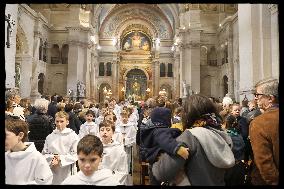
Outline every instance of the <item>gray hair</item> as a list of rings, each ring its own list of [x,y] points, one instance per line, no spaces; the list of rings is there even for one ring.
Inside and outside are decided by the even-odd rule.
[[[36,99],[34,105],[35,109],[36,107],[37,112],[42,113],[46,113],[48,109],[49,101],[43,98],[39,99]]]
[[[268,78],[270,79],[266,79],[259,81],[256,85],[256,87],[261,87],[262,89],[262,93],[266,95],[272,95],[277,98],[278,98],[278,86],[279,84],[277,79],[276,79]]]

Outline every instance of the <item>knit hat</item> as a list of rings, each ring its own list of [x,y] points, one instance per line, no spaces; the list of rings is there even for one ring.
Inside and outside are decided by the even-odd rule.
[[[171,125],[171,113],[170,109],[163,107],[157,107],[153,109],[150,116],[152,122],[155,124],[164,125],[162,126],[170,127]]]

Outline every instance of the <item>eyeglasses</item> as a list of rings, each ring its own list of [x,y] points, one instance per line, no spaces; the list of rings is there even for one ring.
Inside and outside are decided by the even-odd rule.
[[[266,94],[258,93],[254,93],[254,96],[257,97],[261,95],[265,95]]]

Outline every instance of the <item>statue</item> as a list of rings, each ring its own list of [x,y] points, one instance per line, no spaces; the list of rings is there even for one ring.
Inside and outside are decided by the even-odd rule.
[[[185,83],[185,79],[183,82],[183,97],[187,97],[193,93],[191,92],[190,94],[189,90],[190,92],[189,88],[189,85]]]
[[[77,84],[77,97],[85,97],[85,86],[83,82],[81,81],[80,80]]]
[[[138,96],[140,89],[140,85],[136,80],[133,85],[134,93],[134,94]]]
[[[124,45],[124,49],[127,50],[131,47],[130,46],[129,41],[126,41]]]

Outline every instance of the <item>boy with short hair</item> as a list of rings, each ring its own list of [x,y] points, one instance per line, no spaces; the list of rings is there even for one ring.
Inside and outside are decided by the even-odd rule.
[[[78,135],[71,129],[66,127],[69,123],[69,114],[63,111],[55,113],[55,119],[56,129],[52,133],[47,136],[42,153],[46,158],[47,161],[50,165],[51,169],[53,173],[53,179],[52,184],[59,184],[66,178],[71,175],[75,174],[76,170],[76,160],[77,162],[76,150],[77,144],[79,140]]]
[[[100,138],[103,144],[103,156],[101,164],[100,164],[102,168],[108,168],[115,172],[116,174],[121,176],[120,183],[123,184],[127,185],[126,180],[128,172],[127,155],[122,144],[115,140],[113,140],[113,138],[115,127],[113,122],[109,121],[102,121],[99,126],[100,134]]]
[[[37,151],[33,142],[27,142],[28,130],[28,126],[26,122],[19,119],[11,118],[5,119],[5,131],[6,135],[5,142],[5,183],[8,184],[18,185],[37,184],[51,184],[53,176],[49,166],[44,157],[41,153]]]
[[[93,123],[94,116],[94,112],[92,110],[88,110],[85,115],[85,118],[86,122],[80,126],[79,134],[78,135],[80,139],[84,137],[84,136],[89,134],[96,135],[96,137],[99,133],[98,125],[94,122]]]
[[[85,135],[79,142],[77,146],[78,165],[80,169],[78,173],[65,179],[61,184],[64,185],[94,185],[105,186],[109,185],[115,186],[120,184],[116,175],[109,169],[102,169],[98,170],[99,165],[102,159],[103,148],[103,144],[97,136],[91,135]]]

